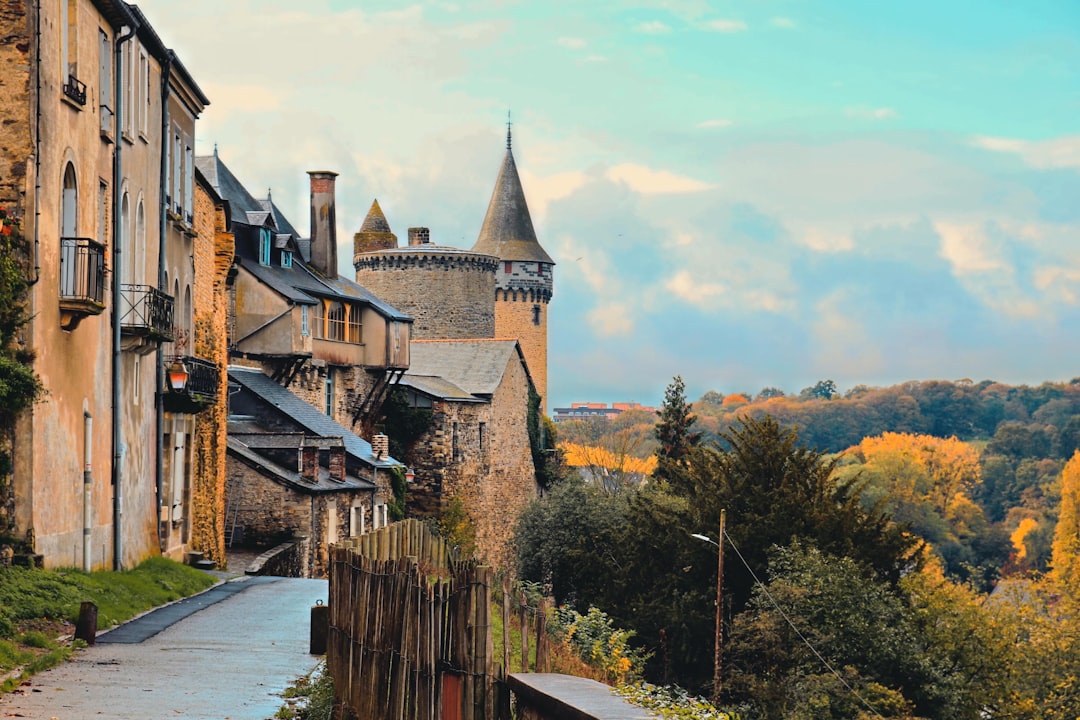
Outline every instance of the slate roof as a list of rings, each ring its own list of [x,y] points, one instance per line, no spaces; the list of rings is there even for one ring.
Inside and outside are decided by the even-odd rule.
[[[465,339],[461,340],[413,340],[410,344],[410,367],[405,377],[429,376],[442,378],[469,393],[478,396],[492,396],[500,384],[510,361],[516,355],[529,372],[517,340],[511,339]]]
[[[276,229],[275,236],[288,233],[304,262],[294,261],[291,267],[265,266],[260,264],[255,243],[237,228],[236,256],[242,266],[262,282],[292,302],[300,304],[317,304],[317,298],[339,298],[343,300],[360,300],[372,306],[384,316],[397,321],[411,322],[412,318],[346,277],[326,278],[309,266],[310,254],[310,239],[302,239],[270,197],[260,201],[251,195],[216,154],[196,157],[196,166],[208,181],[229,205],[233,222],[245,226],[263,227],[268,226]]]
[[[372,204],[370,209],[361,226],[360,232],[369,232],[390,233],[391,229],[385,216],[376,198]]]
[[[270,405],[276,408],[284,415],[309,432],[323,436],[343,436],[346,452],[366,464],[382,468],[394,467],[402,464],[391,457],[378,461],[373,455],[371,445],[348,429],[289,391],[257,369],[229,365],[228,372],[229,381],[237,383]]]
[[[482,400],[464,390],[448,380],[441,377],[425,375],[418,375],[407,372],[398,383],[434,398],[459,402],[482,402]]]
[[[478,239],[472,251],[496,256],[503,260],[555,263],[538,242],[510,146],[510,136],[508,130],[506,154],[496,182]]]
[[[230,434],[227,440],[227,450],[234,455],[260,470],[276,477],[298,490],[315,493],[367,490],[375,490],[377,486],[370,481],[347,474],[343,481],[332,480],[329,476],[329,469],[319,466],[317,480],[313,483],[302,478],[297,470],[279,465],[255,450],[253,445],[249,445],[241,438]]]

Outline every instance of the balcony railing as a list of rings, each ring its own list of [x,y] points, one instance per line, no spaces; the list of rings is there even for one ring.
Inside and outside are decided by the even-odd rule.
[[[85,106],[86,102],[86,85],[74,76],[69,74],[68,78],[63,87],[63,91],[64,95],[76,103],[81,106]]]
[[[61,306],[65,309],[86,314],[100,314],[104,309],[105,263],[105,249],[103,245],[94,240],[86,238],[61,238],[60,278],[59,291]]]
[[[175,356],[165,359],[166,381],[163,398],[163,407],[165,411],[183,413],[197,413],[210,407],[217,403],[220,374],[218,365],[214,362],[190,356]],[[186,382],[182,390],[174,390],[171,381],[175,368],[187,373]]]
[[[129,284],[121,284],[120,320],[122,332],[143,336],[161,342],[170,342],[174,340],[173,328],[174,298],[152,286]]]

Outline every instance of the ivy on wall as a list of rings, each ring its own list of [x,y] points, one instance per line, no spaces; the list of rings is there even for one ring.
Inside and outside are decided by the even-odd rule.
[[[11,456],[11,443],[17,417],[45,392],[33,368],[34,354],[20,340],[20,331],[30,319],[27,309],[30,284],[27,278],[29,267],[29,246],[22,233],[18,218],[12,216],[6,208],[0,207],[0,534],[10,530],[11,518],[4,512],[10,492],[9,479],[12,467]]]

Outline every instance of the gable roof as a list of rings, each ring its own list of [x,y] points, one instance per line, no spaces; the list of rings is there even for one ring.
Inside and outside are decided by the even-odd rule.
[[[275,235],[289,235],[300,254],[301,263],[295,256],[291,267],[269,266],[260,264],[253,241],[243,241],[238,231],[235,254],[239,264],[263,283],[293,303],[316,304],[318,298],[359,301],[365,302],[387,318],[402,322],[412,322],[412,318],[353,281],[344,277],[326,278],[309,266],[311,241],[300,238],[296,231],[270,197],[263,200],[256,199],[248,192],[215,152],[212,156],[200,156],[195,159],[196,166],[223,199],[228,201],[234,225],[275,228]]]
[[[333,437],[342,436],[346,452],[358,460],[374,467],[387,468],[401,465],[398,461],[390,457],[380,460],[374,457],[370,443],[357,436],[349,429],[337,422],[274,381],[258,369],[230,365],[228,369],[229,381],[237,383],[299,425],[309,432],[317,435]]]
[[[516,355],[528,375],[528,368],[517,340],[513,339],[465,339],[461,340],[413,340],[410,344],[410,368],[405,377],[429,376],[440,377],[473,395],[492,396],[501,382],[509,363]]]
[[[510,136],[508,129],[506,152],[477,241],[471,250],[475,252],[493,255],[505,261],[530,261],[554,264],[553,260],[540,245],[537,239],[511,149]]]
[[[483,400],[467,392],[450,381],[442,377],[414,374],[407,372],[398,383],[402,385],[434,398],[459,402],[483,402]]]
[[[227,451],[263,473],[277,478],[295,489],[309,493],[319,493],[364,490],[372,491],[377,489],[376,485],[368,480],[347,474],[342,482],[330,479],[328,469],[320,466],[314,483],[301,477],[296,469],[284,467],[258,452],[258,435],[236,435],[230,434],[227,439]]]

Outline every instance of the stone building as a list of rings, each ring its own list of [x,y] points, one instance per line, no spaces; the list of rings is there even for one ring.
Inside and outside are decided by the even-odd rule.
[[[519,343],[515,340],[480,339],[416,340],[412,342],[412,364],[401,382],[411,406],[432,410],[432,425],[413,450],[415,481],[409,488],[409,511],[416,515],[438,515],[452,496],[461,499],[475,526],[478,551],[485,560],[507,568],[512,558],[508,547],[514,518],[537,493],[527,420],[533,384]]]
[[[191,486],[190,450],[174,439],[190,433],[197,406],[164,408],[163,343],[175,340],[178,328],[191,328],[191,307],[177,298],[195,282],[192,266],[169,259],[190,256],[195,234],[192,151],[197,118],[209,101],[172,50],[167,49],[139,9],[120,0],[65,0],[47,3],[9,2],[0,14],[0,80],[5,88],[0,156],[0,201],[17,210],[33,249],[29,322],[23,340],[36,355],[35,368],[49,395],[19,418],[13,451],[11,527],[46,564],[122,568],[162,551],[181,557],[188,547],[189,495],[173,489]]]
[[[400,247],[377,201],[372,206],[362,226],[354,236],[353,262],[357,282],[414,317],[414,339],[513,338],[519,340],[543,407],[546,397],[547,357],[547,306],[553,296],[553,261],[537,240],[512,152],[510,132],[508,128],[506,153],[476,242],[470,251],[432,243],[428,227],[409,228],[407,246]]]
[[[531,396],[538,393],[541,404],[546,393],[547,306],[552,296],[554,263],[538,242],[513,157],[508,129],[506,152],[476,244],[470,251],[433,243],[428,227],[409,228],[407,245],[401,247],[376,200],[355,237],[353,261],[357,281],[414,318],[411,366],[401,381],[411,405],[433,410],[433,427],[412,447],[409,457],[417,478],[409,493],[409,514],[431,516],[444,510],[451,496],[461,499],[477,532],[478,552],[488,560],[504,564],[510,560],[508,542],[514,518],[537,493],[529,426]]]
[[[290,539],[306,538],[307,548],[303,575],[318,577],[325,574],[328,545],[389,523],[390,473],[399,463],[388,456],[385,436],[378,437],[374,447],[255,368],[233,366],[228,375],[235,388],[231,403],[228,430],[228,467],[226,521],[229,540],[266,546]]]
[[[357,283],[337,274],[334,184],[335,172],[311,172],[311,237],[303,238],[269,197],[257,201],[216,154],[195,159],[204,176],[229,206],[232,231],[235,237],[235,279],[230,288],[228,309],[231,362],[261,368],[266,374],[343,425],[368,436],[387,393],[408,366],[412,318]]]

